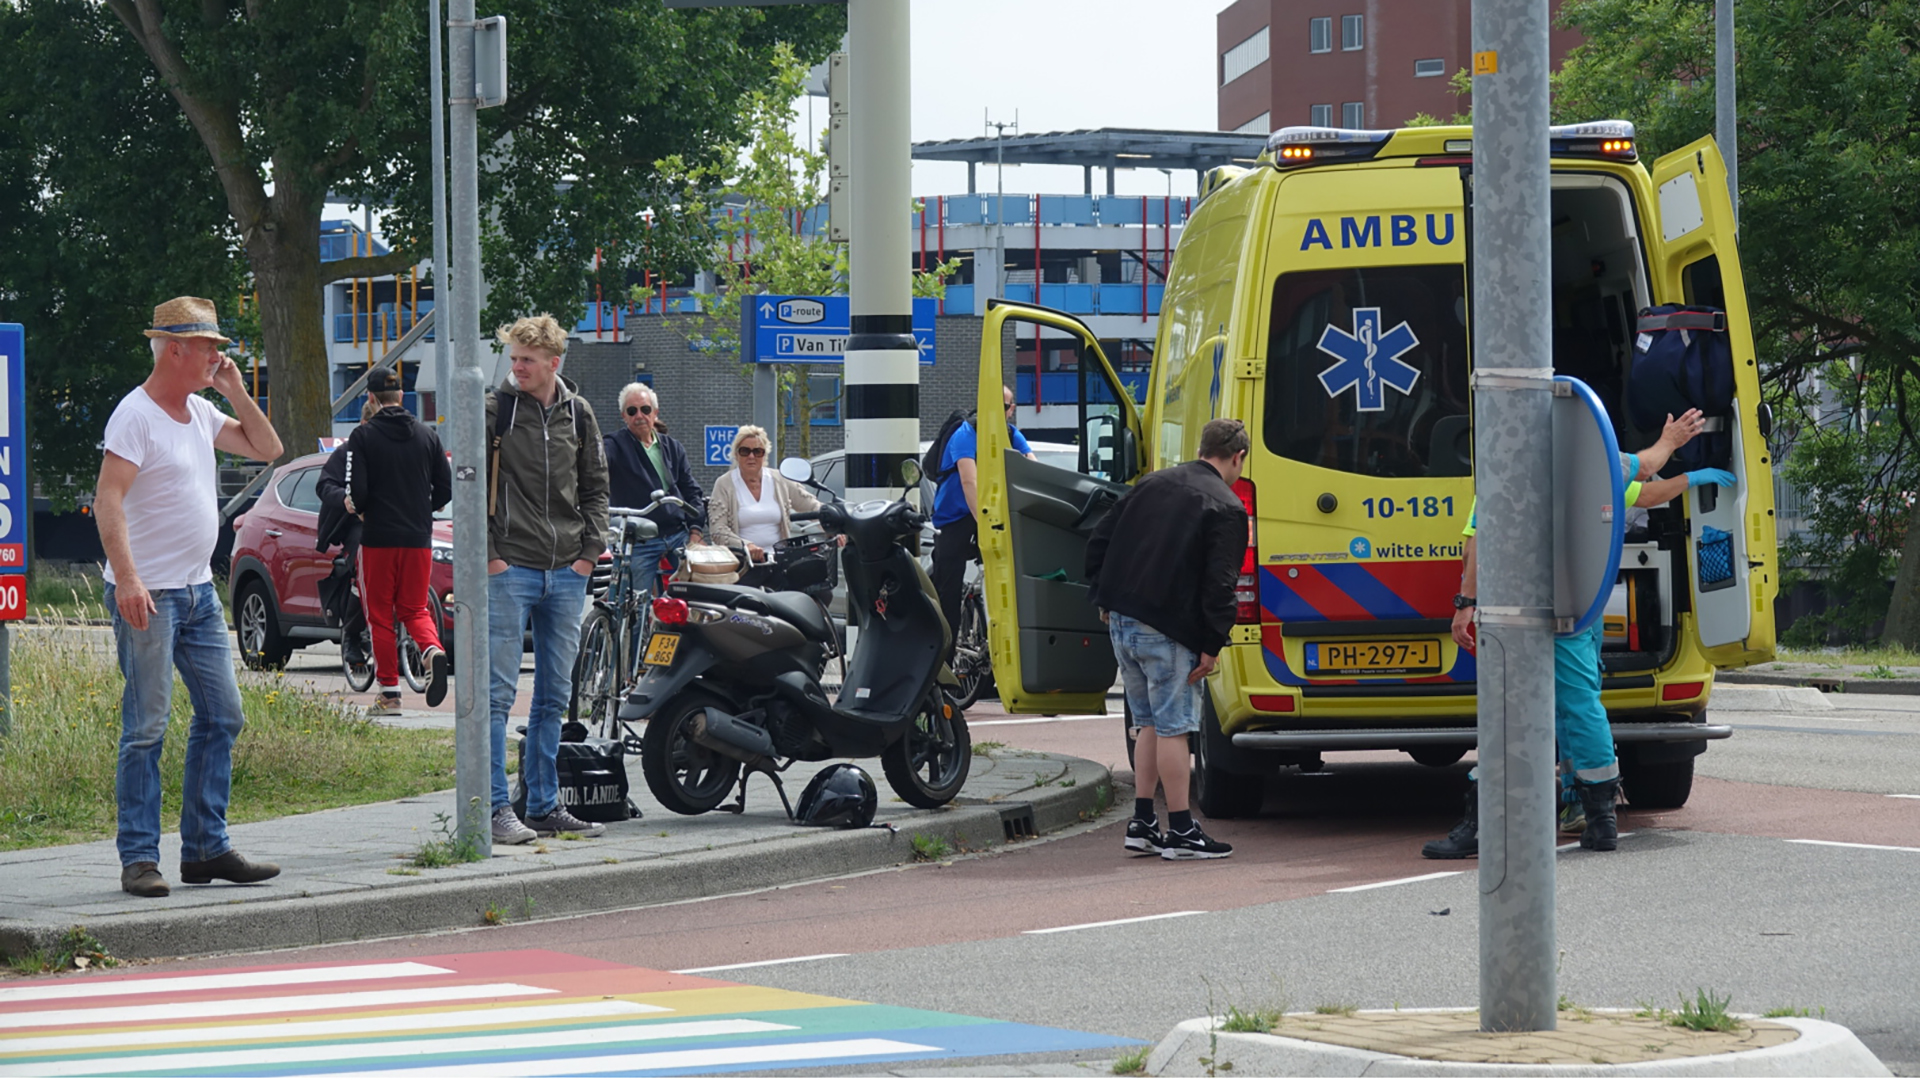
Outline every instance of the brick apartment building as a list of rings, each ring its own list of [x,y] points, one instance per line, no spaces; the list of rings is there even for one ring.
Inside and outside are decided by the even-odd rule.
[[[1218,126],[1221,131],[1271,131],[1285,126],[1310,124],[1355,128],[1394,128],[1421,112],[1443,119],[1466,112],[1470,101],[1450,92],[1452,74],[1471,65],[1471,0],[1236,0],[1217,15]],[[1583,39],[1576,31],[1554,29],[1549,40],[1555,65]],[[1552,0],[1556,17],[1561,0]]]

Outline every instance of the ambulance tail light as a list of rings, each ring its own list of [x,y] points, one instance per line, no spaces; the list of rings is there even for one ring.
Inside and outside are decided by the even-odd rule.
[[[1310,126],[1292,126],[1280,129],[1269,137],[1266,148],[1276,169],[1291,169],[1310,165],[1327,164],[1370,159],[1379,154],[1394,133],[1382,130],[1365,130]]]
[[[1252,482],[1243,476],[1234,482],[1233,489],[1245,508],[1248,520],[1248,538],[1241,569],[1235,584],[1236,624],[1258,624],[1261,620],[1258,584],[1258,568],[1257,521],[1255,487]]]
[[[1553,126],[1549,129],[1551,156],[1561,158],[1586,158],[1630,162],[1638,160],[1635,127],[1632,122],[1623,120],[1606,120],[1586,123]]]

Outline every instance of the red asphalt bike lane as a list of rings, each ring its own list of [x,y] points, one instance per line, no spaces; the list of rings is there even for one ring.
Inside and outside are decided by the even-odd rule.
[[[1235,846],[1231,859],[1175,862],[1126,854],[1120,841],[1128,805],[1117,804],[1105,824],[1061,839],[1009,846],[989,855],[687,903],[433,937],[334,946],[277,954],[288,962],[406,957],[459,950],[552,949],[660,970],[703,968],[836,953],[858,953],[1006,937],[1030,931],[1199,910],[1217,911],[1316,895],[1335,889],[1474,868],[1475,862],[1424,860],[1420,844],[1443,834],[1457,817],[1464,768],[1431,769],[1392,753],[1334,755],[1324,776],[1288,775],[1271,785],[1264,814],[1254,819],[1205,822],[1209,833]],[[1920,846],[1920,799],[1701,779],[1685,809],[1653,812],[1622,809],[1622,830],[1671,829],[1894,846]],[[974,742],[1067,753],[1111,765],[1120,785],[1132,783],[1117,717],[1000,724],[1005,714],[989,703],[970,710]]]

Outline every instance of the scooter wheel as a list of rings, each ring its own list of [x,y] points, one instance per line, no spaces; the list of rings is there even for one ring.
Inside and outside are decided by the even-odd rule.
[[[695,691],[679,695],[662,706],[648,721],[641,739],[641,767],[650,791],[665,808],[682,815],[698,815],[721,805],[738,781],[741,763],[692,740],[692,722],[708,708],[723,709],[725,704],[712,694]]]
[[[936,686],[929,694],[924,705],[905,735],[882,753],[882,766],[890,786],[905,801],[915,807],[929,809],[945,805],[958,795],[968,775],[971,761],[971,742],[963,711],[953,706]]]

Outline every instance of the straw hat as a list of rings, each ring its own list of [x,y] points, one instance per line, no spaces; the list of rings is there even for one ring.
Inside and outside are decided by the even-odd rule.
[[[178,297],[155,307],[153,328],[143,331],[147,337],[173,339],[208,338],[222,345],[230,343],[230,339],[220,334],[215,306],[211,300],[197,297]]]

